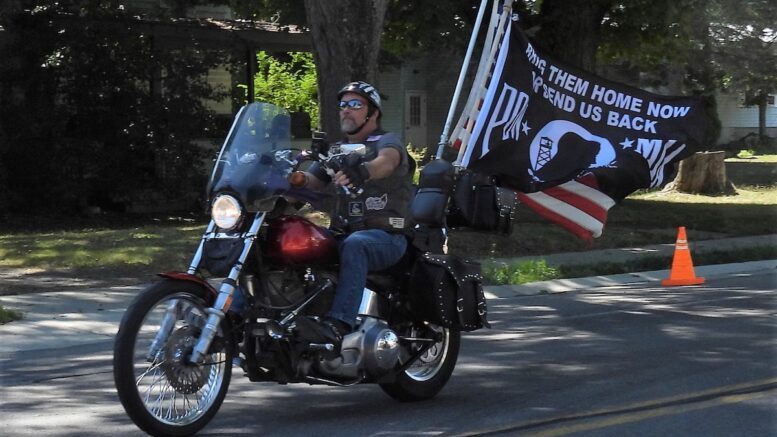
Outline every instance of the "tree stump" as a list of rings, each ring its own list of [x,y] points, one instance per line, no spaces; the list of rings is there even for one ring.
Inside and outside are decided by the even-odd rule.
[[[693,194],[720,195],[736,195],[736,189],[732,182],[727,178],[724,160],[726,152],[718,151],[716,152],[700,152],[693,155],[680,162],[677,176],[671,183],[667,185],[664,191],[674,191]]]

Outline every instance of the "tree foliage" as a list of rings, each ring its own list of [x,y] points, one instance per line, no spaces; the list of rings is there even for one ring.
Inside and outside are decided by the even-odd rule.
[[[773,88],[775,50],[774,46],[777,36],[773,28],[777,20],[777,10],[771,2],[760,0],[682,0],[666,1],[632,0],[612,10],[604,22],[605,33],[600,54],[610,62],[631,62],[642,70],[659,71],[673,65],[686,68],[692,82],[696,81],[699,86],[705,88],[725,87],[735,82],[742,83],[752,80],[765,83]],[[696,70],[701,63],[714,74],[705,78]]]
[[[319,117],[319,110],[317,102],[317,76],[311,53],[297,52],[289,53],[285,56],[274,56],[264,51],[260,51],[257,55],[258,68],[254,81],[255,99],[277,105],[291,111],[301,111],[307,113],[310,117],[312,124],[317,124]]]
[[[775,44],[777,37],[774,26],[777,21],[777,10],[772,2],[764,0],[655,0],[630,0],[612,9],[605,18],[602,42],[599,53],[604,62],[621,66],[633,71],[633,75],[652,78],[654,83],[674,83],[669,90],[675,93],[697,92],[711,95],[717,90],[729,90],[745,95],[747,104],[758,105],[761,110],[760,124],[763,131],[766,97],[777,89],[777,48]]]
[[[140,200],[150,192],[163,193],[169,198],[176,198],[204,185],[202,180],[204,151],[192,141],[209,135],[213,125],[213,114],[205,106],[205,100],[224,97],[206,83],[206,72],[222,58],[198,47],[196,42],[173,52],[161,50],[118,9],[110,7],[110,2],[89,2],[82,5],[76,17],[71,10],[54,1],[38,3],[38,7],[2,15],[2,26],[11,38],[0,49],[0,56],[8,60],[0,71],[1,97],[0,136],[6,145],[0,150],[1,162],[6,163],[5,191],[12,209],[75,209],[90,205],[119,207],[133,200]],[[123,26],[105,25],[119,21]]]
[[[383,37],[382,48],[398,60],[408,56],[419,55],[446,48],[459,48],[466,47],[477,13],[477,8],[480,2],[475,0],[461,1],[409,2],[400,0],[391,0],[387,11]]]
[[[773,1],[757,0],[736,1],[728,0],[715,0],[708,5],[708,14],[710,18],[710,33],[713,44],[712,60],[721,73],[721,87],[744,95],[745,105],[756,105],[759,109],[759,133],[762,142],[766,142],[765,133],[767,97],[777,91],[777,9]]]
[[[223,61],[224,57],[200,48],[195,40],[174,53],[159,49],[150,35],[141,31],[121,8],[119,0],[7,0],[0,4],[0,182],[0,204],[21,205],[20,199],[35,199],[39,206],[76,208],[85,203],[127,201],[153,189],[174,196],[197,185],[204,153],[192,141],[208,135],[214,118],[203,102],[225,96],[204,81],[208,69]],[[679,79],[685,86],[675,92],[710,92],[722,88],[744,93],[749,104],[757,104],[764,111],[766,96],[777,89],[776,9],[773,0],[627,0],[526,0],[513,3],[525,29],[560,60],[591,70],[596,65],[617,65],[634,79],[651,77],[659,84]],[[210,3],[230,5],[241,17],[304,26],[312,31],[315,53],[274,56],[260,52],[255,96],[294,110],[308,111],[314,121],[318,118],[315,100],[319,98],[324,128],[337,130],[334,94],[342,83],[356,79],[375,80],[379,51],[383,61],[397,62],[444,49],[464,50],[477,12],[478,0],[422,2],[391,0],[169,0],[158,13],[163,16],[181,16],[189,6]],[[105,22],[123,23],[106,27]]]
[[[597,50],[600,40],[601,26],[604,16],[615,5],[615,0],[542,0],[538,16],[534,21],[539,28],[535,35],[538,42],[558,59],[574,66],[590,71],[594,71]]]

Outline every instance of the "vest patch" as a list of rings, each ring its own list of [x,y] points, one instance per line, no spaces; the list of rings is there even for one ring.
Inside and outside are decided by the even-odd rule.
[[[348,207],[349,212],[349,216],[363,216],[364,214],[363,206],[362,202],[349,202],[349,209]]]
[[[388,202],[387,194],[385,193],[380,197],[370,197],[366,198],[365,202],[367,210],[381,210],[385,208]]]
[[[405,226],[405,220],[404,218],[396,217],[390,217],[389,219],[389,223],[392,227],[400,229],[403,229]]]

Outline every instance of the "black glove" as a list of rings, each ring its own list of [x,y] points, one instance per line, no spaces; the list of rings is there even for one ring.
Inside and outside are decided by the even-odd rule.
[[[353,153],[345,157],[341,170],[348,178],[351,184],[358,187],[362,187],[366,180],[370,178],[369,172],[366,166],[362,155]]]

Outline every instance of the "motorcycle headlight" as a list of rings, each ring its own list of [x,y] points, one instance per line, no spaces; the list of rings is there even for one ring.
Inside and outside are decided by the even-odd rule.
[[[225,230],[230,230],[237,226],[240,220],[242,213],[239,202],[233,196],[223,194],[218,196],[217,196],[212,205],[211,214],[213,220],[218,227]]]

